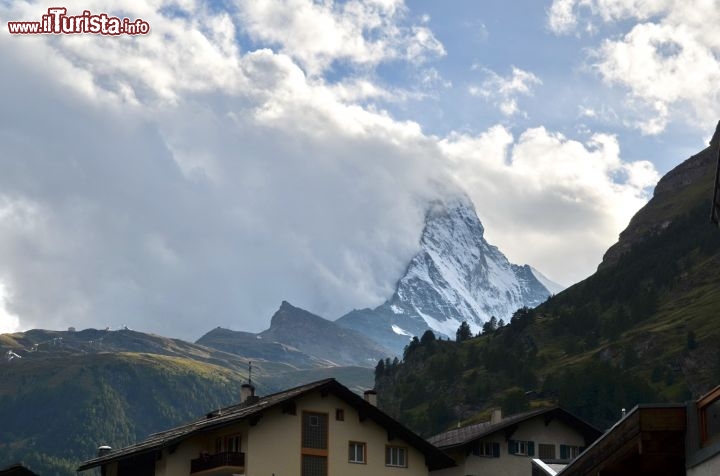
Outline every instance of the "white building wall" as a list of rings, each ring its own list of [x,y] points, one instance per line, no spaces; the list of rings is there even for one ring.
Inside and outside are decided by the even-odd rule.
[[[687,470],[687,476],[716,476],[720,475],[720,452],[713,457],[694,467]]]
[[[456,458],[459,467],[429,473],[434,476],[530,476],[532,472],[532,457],[509,454],[508,443],[502,430],[480,441],[500,443],[500,458],[474,456],[476,455],[468,454],[467,447],[463,450],[455,450],[452,455]],[[584,447],[585,443],[584,437],[577,431],[568,425],[557,419],[553,419],[546,425],[542,415],[520,424],[517,430],[509,438],[513,440],[528,441],[534,441],[534,457],[539,458],[539,444],[554,444],[556,459],[560,458],[560,444]]]
[[[182,441],[172,453],[164,449],[161,459],[156,462],[155,476],[189,476],[190,460],[197,458],[203,450],[214,454],[216,438],[240,433],[242,437],[242,450],[245,454],[245,476],[299,476],[301,464],[301,432],[303,411],[328,413],[328,475],[333,476],[358,476],[362,475],[399,476],[429,476],[424,455],[406,442],[396,438],[389,440],[387,430],[368,418],[361,422],[358,413],[342,400],[332,395],[321,396],[320,391],[304,396],[296,401],[296,415],[284,414],[280,408],[267,409],[254,427],[244,421],[214,432],[210,432]],[[389,467],[385,465],[385,445],[405,447],[408,463],[406,468]],[[366,462],[362,464],[350,463],[348,459],[348,445],[350,441],[366,442]],[[344,421],[336,421],[336,409],[343,409]]]

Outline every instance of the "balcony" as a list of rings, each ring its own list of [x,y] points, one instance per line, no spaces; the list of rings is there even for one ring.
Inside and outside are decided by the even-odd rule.
[[[224,452],[215,454],[205,454],[198,458],[191,460],[191,474],[200,473],[209,474],[213,474],[218,470],[226,471],[231,470],[238,473],[244,473],[245,459],[245,454],[240,452]]]

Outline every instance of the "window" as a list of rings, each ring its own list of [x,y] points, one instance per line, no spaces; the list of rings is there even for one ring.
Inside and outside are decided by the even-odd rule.
[[[241,452],[241,435],[234,435],[227,437],[225,450],[228,452],[233,452],[237,453]]]
[[[402,447],[390,446],[386,446],[386,450],[385,463],[386,466],[401,467],[407,467],[407,452],[406,448]]]
[[[302,421],[301,476],[327,476],[328,438],[328,414],[322,413],[302,412]]]
[[[514,440],[508,440],[508,452],[511,454],[523,456],[534,456],[534,442],[530,441]]]
[[[349,441],[349,463],[366,463],[366,444],[362,442],[357,442]]]
[[[555,450],[556,448],[554,444],[539,444],[539,458],[542,460],[553,460],[556,458],[556,454]]]
[[[702,446],[704,446],[711,442],[715,441],[720,438],[720,389],[716,389],[699,400],[697,404],[699,417],[701,442]]]
[[[327,457],[322,456],[306,455],[302,455],[302,461],[301,476],[327,476]]]
[[[339,408],[337,408],[336,411],[336,420],[339,421],[344,421],[344,410]]]
[[[500,444],[495,442],[475,442],[471,448],[471,453],[476,456],[487,457],[500,457]]]
[[[241,452],[241,437],[240,433],[235,435],[220,437],[216,438],[215,443],[215,453],[229,452],[233,452],[237,453]]]
[[[579,454],[581,452],[581,448],[579,446],[567,445],[560,445],[560,459],[566,460],[571,459],[569,460],[576,458]]]
[[[328,418],[327,414],[314,413],[308,412],[303,412],[302,439],[302,448],[320,449],[327,450],[328,432]]]

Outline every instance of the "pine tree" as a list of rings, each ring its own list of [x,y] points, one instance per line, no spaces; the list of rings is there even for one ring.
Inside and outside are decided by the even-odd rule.
[[[380,359],[377,364],[375,368],[375,378],[376,380],[380,378],[384,375],[385,369],[385,364],[383,359]]]
[[[467,322],[463,321],[460,325],[456,332],[456,342],[462,342],[471,338],[472,338],[472,332]]]
[[[422,345],[428,347],[432,345],[436,341],[436,337],[432,330],[426,330],[421,337],[420,342]]]

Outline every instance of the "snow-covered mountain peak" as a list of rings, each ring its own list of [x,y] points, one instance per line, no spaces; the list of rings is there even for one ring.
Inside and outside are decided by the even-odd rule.
[[[465,194],[432,203],[426,216],[425,225],[421,239],[421,250],[412,260],[405,275],[399,280],[395,295],[389,300],[390,308],[395,314],[420,317],[432,330],[452,336],[462,320],[466,320],[474,331],[478,331],[484,322],[493,317],[508,319],[519,307],[537,305],[551,293],[536,277],[529,266],[520,266],[510,263],[498,248],[489,244],[484,238],[484,228],[478,217],[472,202]]]
[[[435,201],[431,203],[425,218],[425,225],[421,240],[422,247],[428,249],[436,249],[447,255],[451,255],[456,251],[462,253],[476,245],[478,241],[483,239],[484,228],[477,216],[474,206],[467,196],[452,197],[446,201]]]
[[[549,296],[550,292],[539,280],[528,265],[521,266],[510,263],[498,248],[489,244],[484,237],[484,228],[469,197],[465,195],[457,195],[430,203],[425,219],[425,225],[420,240],[420,250],[411,260],[404,275],[398,281],[395,293],[386,303],[373,310],[356,311],[340,318],[341,324],[362,331],[377,339],[386,338],[379,333],[387,333],[386,345],[392,341],[410,335],[420,335],[429,328],[437,333],[452,337],[462,321],[467,321],[474,333],[478,332],[484,323],[492,317],[508,320],[516,310],[524,306],[534,307]],[[375,320],[382,329],[369,329]]]

